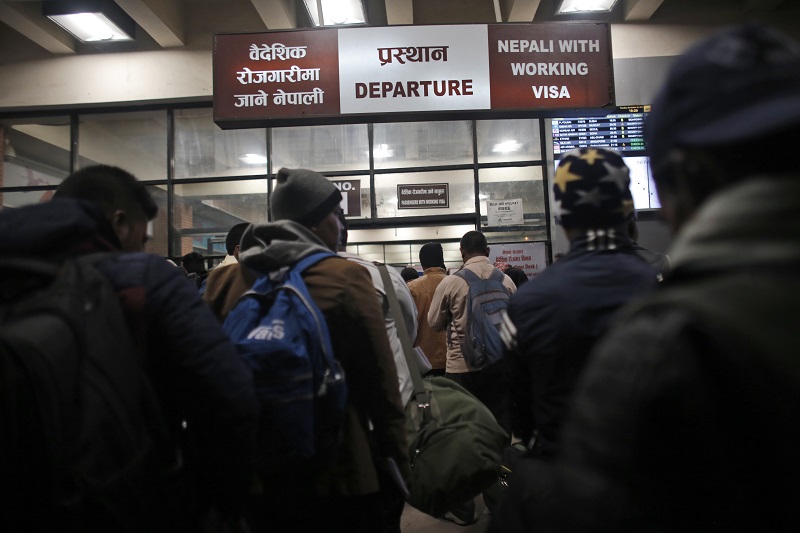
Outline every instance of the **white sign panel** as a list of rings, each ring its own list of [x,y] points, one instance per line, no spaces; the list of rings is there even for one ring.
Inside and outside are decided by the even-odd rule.
[[[388,110],[396,112],[485,109],[490,109],[489,64],[487,42],[487,25],[453,25],[455,26],[356,28],[338,30],[340,105],[342,114],[384,112]]]
[[[531,243],[527,242],[516,242],[518,243],[498,244],[489,244],[490,251],[489,258],[493,264],[497,262],[506,264],[523,269],[530,280],[543,271],[546,267],[546,245],[542,242]]]
[[[487,200],[487,217],[489,226],[514,225],[519,225],[523,224],[523,206],[522,199],[512,199],[508,200]]]

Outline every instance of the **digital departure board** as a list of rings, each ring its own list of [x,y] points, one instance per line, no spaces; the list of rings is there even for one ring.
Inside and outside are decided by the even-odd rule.
[[[645,142],[643,134],[643,127],[650,105],[613,108],[607,115],[557,118],[552,118],[553,154],[556,166],[563,155],[576,148],[585,147],[611,148],[621,153],[631,172],[631,189],[636,209],[649,209],[660,208],[660,204],[650,170],[648,158],[645,153]]]

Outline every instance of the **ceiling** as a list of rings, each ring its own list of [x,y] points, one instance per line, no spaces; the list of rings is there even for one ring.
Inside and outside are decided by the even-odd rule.
[[[61,55],[126,52],[170,49],[211,50],[214,32],[252,32],[311,27],[301,0],[115,0],[137,23],[135,42],[95,45],[80,43],[41,14],[41,2],[34,0],[0,0],[0,64],[46,59]],[[559,0],[364,0],[370,25],[481,23],[510,22],[540,22],[570,19],[553,15]],[[702,24],[731,24],[756,18],[771,22],[800,21],[800,0],[618,0],[613,12],[607,15],[581,18],[620,23],[697,25]]]

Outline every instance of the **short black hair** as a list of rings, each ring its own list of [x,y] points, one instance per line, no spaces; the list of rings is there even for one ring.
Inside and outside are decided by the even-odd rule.
[[[518,288],[523,284],[529,281],[526,273],[519,267],[512,266],[506,270],[505,274],[511,278],[517,288]]]
[[[460,246],[466,253],[485,253],[488,244],[485,235],[478,231],[473,231],[466,232],[462,237],[460,242]]]
[[[138,180],[130,173],[118,167],[106,165],[92,165],[76,171],[71,174],[58,186],[53,197],[70,198],[88,201],[98,206],[108,218],[117,209],[123,209],[132,217],[140,217],[150,221],[155,218],[159,208],[143,183]]]
[[[418,279],[419,275],[418,271],[412,267],[404,267],[401,272],[401,277],[407,282]]]
[[[204,274],[206,270],[205,267],[205,259],[203,255],[198,252],[190,252],[183,256],[181,260],[181,265],[188,273],[196,273],[200,275]]]
[[[233,255],[235,250],[236,246],[240,244],[243,235],[245,231],[250,224],[249,222],[243,222],[235,225],[230,229],[226,236],[226,250],[228,255]]]

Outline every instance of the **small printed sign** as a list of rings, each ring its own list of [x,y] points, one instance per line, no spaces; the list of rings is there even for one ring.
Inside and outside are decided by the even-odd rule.
[[[487,217],[489,226],[518,225],[523,224],[523,206],[522,199],[510,199],[506,200],[487,200]]]
[[[534,278],[546,268],[546,246],[544,242],[515,242],[517,243],[495,244],[489,244],[490,251],[489,260],[493,263],[504,263],[522,269],[530,279]]]
[[[449,208],[449,184],[445,183],[437,184],[397,184],[398,209]]]
[[[351,217],[360,217],[361,213],[360,180],[330,180],[342,194],[342,198],[341,207],[345,215]]]

